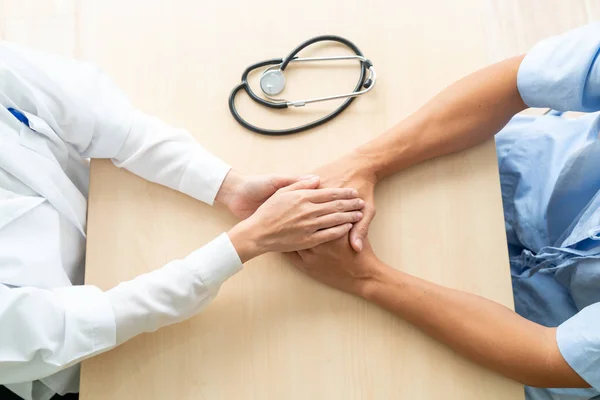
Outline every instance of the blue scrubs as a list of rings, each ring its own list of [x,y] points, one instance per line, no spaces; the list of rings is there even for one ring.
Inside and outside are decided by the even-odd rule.
[[[594,113],[575,119],[564,119],[560,111],[600,111],[600,62],[597,58],[600,50],[600,24],[592,24],[539,43],[525,58],[518,72],[518,89],[525,103],[532,107],[546,107],[556,110],[545,116],[517,116],[497,135],[496,140],[516,311],[523,316],[545,326],[558,326],[557,341],[560,350],[567,363],[595,389],[546,389],[526,388],[527,399],[589,399],[600,395],[600,142],[600,114]]]

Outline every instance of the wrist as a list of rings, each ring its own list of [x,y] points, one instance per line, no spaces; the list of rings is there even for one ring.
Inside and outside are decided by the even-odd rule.
[[[373,158],[366,148],[360,147],[350,152],[349,157],[350,159],[348,165],[351,165],[358,174],[365,177],[369,181],[375,185],[378,180],[378,175],[377,171],[376,164]]]
[[[356,152],[360,153],[363,159],[369,162],[371,171],[375,176],[377,181],[382,180],[389,176],[394,174],[399,171],[418,163],[424,159],[423,151],[430,147],[427,143],[426,137],[435,137],[427,133],[431,128],[433,118],[426,119],[421,114],[417,115],[413,114],[390,129],[374,140],[358,148]]]
[[[214,200],[228,207],[240,186],[242,185],[246,178],[244,175],[232,169],[230,169],[222,183],[216,196]]]
[[[375,302],[385,286],[397,280],[396,274],[399,272],[387,265],[378,259],[375,259],[371,264],[371,268],[372,272],[368,278],[362,281],[358,287],[357,294],[361,297],[370,302]]]
[[[252,225],[250,220],[244,220],[236,225],[227,232],[227,234],[237,253],[242,263],[244,263],[266,252],[262,245],[261,235],[258,229]]]

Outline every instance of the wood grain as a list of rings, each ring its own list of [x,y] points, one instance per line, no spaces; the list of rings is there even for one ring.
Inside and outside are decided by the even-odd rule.
[[[139,108],[190,130],[202,144],[238,169],[248,172],[307,172],[374,137],[410,113],[450,82],[486,63],[528,50],[540,38],[583,24],[600,12],[594,1],[516,1],[437,0],[409,1],[306,0],[301,2],[185,1],[48,0],[0,0],[0,37],[97,63],[113,77]],[[473,365],[395,317],[360,300],[315,284],[291,269],[279,254],[257,258],[225,285],[215,302],[202,314],[186,322],[138,338],[83,364],[81,399],[113,399],[511,399],[523,398],[522,386]],[[380,184],[376,192],[378,215],[371,230],[371,241],[382,259],[400,269],[444,285],[476,293],[511,307],[512,301],[496,161],[492,141],[474,149],[414,167]],[[208,207],[180,194],[146,182],[102,160],[92,162],[86,282],[105,289],[188,254],[236,222],[222,210]],[[247,65],[265,58],[280,57],[309,36],[333,32],[353,40],[375,64],[380,79],[375,90],[357,101],[341,117],[319,129],[289,138],[266,138],[246,132],[228,114],[227,96]],[[289,68],[287,96],[291,98],[340,92],[351,88],[358,71],[352,64],[334,64],[317,68]],[[258,108],[242,97],[238,106],[250,121],[271,127],[289,126],[325,114],[336,102],[278,113]],[[344,50],[334,46],[316,49],[312,54],[338,54]]]

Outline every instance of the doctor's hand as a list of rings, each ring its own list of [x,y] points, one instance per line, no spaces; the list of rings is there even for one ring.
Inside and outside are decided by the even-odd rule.
[[[252,215],[257,209],[261,205],[279,189],[290,185],[302,179],[313,176],[296,177],[276,175],[261,175],[247,176],[233,170],[230,170],[220,188],[215,200],[220,203],[228,207],[232,214],[241,219],[245,219]]]
[[[360,197],[365,201],[365,206],[362,211],[364,215],[363,219],[354,225],[349,236],[350,243],[356,252],[361,252],[365,246],[367,236],[370,223],[375,218],[374,190],[377,180],[376,175],[368,161],[357,152],[353,152],[331,163],[318,168],[315,173],[321,177],[321,188],[350,187],[357,189]]]
[[[314,279],[331,287],[356,295],[363,296],[368,285],[377,276],[378,268],[378,260],[366,238],[363,243],[363,249],[360,253],[354,252],[345,236],[336,240],[311,249],[286,254],[297,269]]]
[[[318,175],[312,178],[300,180],[277,191],[269,198],[248,218],[239,223],[229,231],[228,235],[240,258],[243,262],[267,252],[287,252],[310,248],[347,235],[353,224],[361,220],[363,216],[360,211],[364,205],[364,201],[358,198],[358,193],[355,189],[347,188],[318,189],[320,182]]]

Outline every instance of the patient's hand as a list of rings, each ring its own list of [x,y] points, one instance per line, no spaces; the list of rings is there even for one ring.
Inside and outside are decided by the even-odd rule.
[[[346,235],[341,238],[321,245],[314,248],[291,253],[286,253],[296,268],[316,280],[329,286],[343,291],[362,296],[367,284],[371,282],[377,274],[377,259],[367,239],[364,240],[363,251],[357,253],[351,248]]]
[[[362,220],[354,225],[350,233],[350,245],[358,252],[362,251],[365,246],[368,233],[369,225],[375,216],[374,193],[374,188],[377,182],[377,178],[366,159],[357,152],[354,152],[331,163],[319,168],[314,172],[321,177],[321,187],[329,188],[350,187],[357,189],[359,193],[360,198],[365,201],[365,206],[362,211],[364,216]]]
[[[358,198],[358,192],[350,188],[339,188],[317,189],[320,183],[319,178],[315,177],[311,179],[304,179],[279,190],[268,199],[248,218],[240,222],[229,231],[228,235],[240,258],[244,262],[267,252],[288,252],[306,249],[346,236],[354,223],[359,222],[363,215],[359,210],[364,207],[364,202]]]

